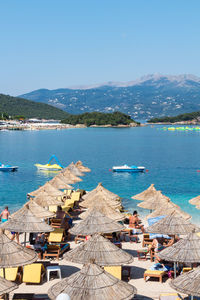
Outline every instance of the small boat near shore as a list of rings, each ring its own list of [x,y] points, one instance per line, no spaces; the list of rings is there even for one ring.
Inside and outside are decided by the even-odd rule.
[[[5,165],[5,164],[0,163],[0,171],[7,172],[11,171],[12,172],[16,171],[18,168],[18,166]]]
[[[48,162],[46,163],[48,164],[40,164],[38,163],[34,165],[38,168],[38,170],[54,171],[59,171],[63,169],[64,168],[61,164],[57,157],[54,155],[52,155]],[[55,159],[57,163],[51,164],[51,162],[54,158]]]
[[[112,168],[113,172],[143,172],[145,169],[145,167],[141,166],[129,166],[125,164],[126,165],[120,166],[113,166]]]

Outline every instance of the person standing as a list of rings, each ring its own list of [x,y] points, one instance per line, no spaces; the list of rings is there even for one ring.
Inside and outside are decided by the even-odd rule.
[[[8,206],[6,206],[3,211],[2,211],[0,216],[1,220],[2,223],[6,222],[6,220],[7,222],[10,215],[10,213],[8,209]]]

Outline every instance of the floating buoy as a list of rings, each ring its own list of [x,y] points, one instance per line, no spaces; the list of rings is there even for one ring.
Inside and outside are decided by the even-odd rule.
[[[149,172],[148,168],[147,170],[146,168],[146,172]]]
[[[109,171],[112,171],[112,169],[109,169]]]
[[[197,172],[200,172],[200,170],[197,170]]]

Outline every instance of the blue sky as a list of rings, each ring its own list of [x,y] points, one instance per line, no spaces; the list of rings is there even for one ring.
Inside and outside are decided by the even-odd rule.
[[[47,88],[51,89],[79,85],[87,85],[109,81],[129,81],[150,73],[175,74],[189,73],[200,76],[200,0],[194,0],[27,0],[7,0],[0,2],[0,93],[17,95],[41,88]]]

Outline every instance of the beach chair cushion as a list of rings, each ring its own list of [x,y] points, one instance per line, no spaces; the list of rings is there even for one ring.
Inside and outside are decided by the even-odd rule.
[[[159,300],[176,300],[181,299],[177,293],[162,293],[161,295],[160,293]]]
[[[61,243],[63,239],[64,231],[64,229],[62,228],[55,228],[55,229],[52,233],[51,231],[48,239],[49,242],[54,242]]]
[[[146,270],[144,274],[146,275],[147,274],[151,274],[153,278],[153,275],[161,275],[165,274],[165,271],[151,270]]]
[[[78,201],[80,200],[81,193],[79,192],[73,192],[71,196],[71,200]]]
[[[55,205],[50,205],[49,207],[49,211],[55,213],[57,210],[57,206]]]
[[[12,268],[5,268],[5,278],[10,281],[16,281],[18,273],[18,269],[19,269],[18,267],[14,267]],[[3,277],[3,269],[0,269],[0,276]]]
[[[117,278],[121,280],[122,278],[122,267],[120,266],[106,266],[105,265],[104,270],[112,275]]]
[[[24,266],[23,276],[23,280],[21,280],[25,283],[40,283],[42,278],[42,272],[43,274],[45,270],[43,264],[39,263],[35,263],[28,265]]]

